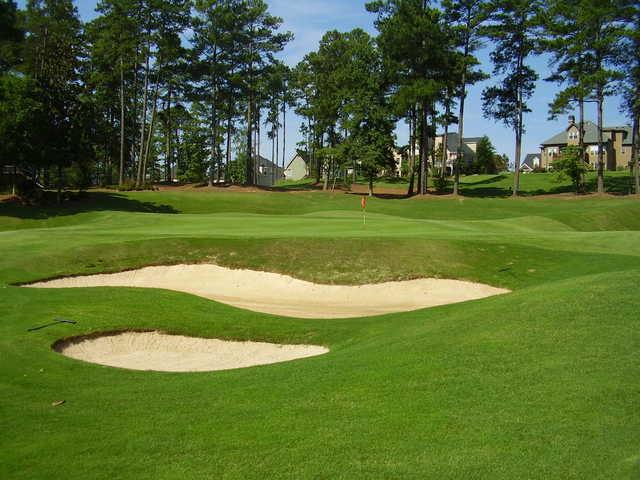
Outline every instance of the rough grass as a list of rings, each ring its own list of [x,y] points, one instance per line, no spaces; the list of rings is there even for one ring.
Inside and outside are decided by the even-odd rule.
[[[46,210],[0,205],[0,427],[0,478],[252,478],[640,479],[640,331],[637,292],[640,276],[640,208],[638,200],[605,198],[370,200],[367,226],[362,225],[358,199],[350,195],[242,193],[151,192],[112,194],[95,192],[84,201]],[[467,278],[513,289],[511,294],[472,302],[380,317],[343,320],[301,320],[248,312],[181,293],[157,290],[105,288],[57,290],[23,289],[11,284],[64,275],[120,270],[144,265],[199,261],[282,272],[325,283],[358,283],[424,276]],[[51,344],[62,337],[124,328],[153,329],[210,337],[328,345],[330,354],[288,363],[223,372],[178,374],[127,371],[79,362],[51,351]],[[61,324],[30,333],[26,330],[57,317],[78,320],[78,325]],[[65,399],[65,405],[53,408],[52,401]]]

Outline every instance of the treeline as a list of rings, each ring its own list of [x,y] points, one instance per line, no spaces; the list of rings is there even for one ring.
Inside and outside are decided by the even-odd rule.
[[[279,31],[282,20],[270,14],[263,0],[101,0],[97,7],[98,17],[83,25],[71,0],[28,0],[25,10],[18,10],[14,2],[1,0],[2,35],[0,93],[0,157],[2,164],[36,167],[40,181],[49,186],[111,184],[142,189],[147,183],[177,178],[184,181],[221,180],[225,166],[241,161],[243,167],[231,169],[237,182],[252,184],[261,127],[265,126],[274,138],[286,109],[288,69],[274,57],[293,36]],[[234,160],[231,155],[233,137],[244,136],[238,141]]]
[[[608,96],[622,94],[624,110],[633,123],[636,190],[640,192],[638,169],[640,101],[640,6],[635,0],[444,0],[438,4],[423,0],[375,0],[365,6],[375,16],[376,38],[358,28],[349,32],[327,31],[318,48],[291,69],[275,58],[293,36],[281,30],[282,20],[270,14],[264,0],[100,0],[96,19],[83,25],[71,0],[30,0],[22,11],[12,1],[0,0],[0,164],[35,167],[43,184],[56,186],[100,184],[139,188],[156,181],[226,181],[254,185],[261,151],[284,167],[286,114],[291,107],[303,118],[300,147],[304,150],[313,176],[325,185],[362,174],[372,183],[377,174],[394,170],[398,151],[406,155],[411,193],[426,193],[429,174],[444,182],[448,149],[436,148],[436,130],[444,131],[444,146],[451,132],[457,133],[458,151],[453,164],[453,190],[457,193],[460,173],[469,166],[462,162],[466,99],[469,85],[492,78],[482,94],[483,114],[508,126],[515,136],[515,191],[517,195],[525,115],[539,76],[529,64],[534,56],[549,53],[551,74],[546,80],[559,85],[548,112],[553,117],[578,108],[580,125],[584,123],[585,103],[596,103],[599,136],[598,191],[604,191],[603,105]],[[394,129],[401,120],[409,124],[409,145],[396,146]],[[484,71],[476,55],[483,46],[491,46],[491,68]],[[272,145],[260,145],[264,131]],[[585,150],[581,134],[578,148]]]

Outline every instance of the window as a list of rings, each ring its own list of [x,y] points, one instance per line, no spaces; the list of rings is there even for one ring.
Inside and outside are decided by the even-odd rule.
[[[578,132],[575,130],[571,130],[569,133],[568,138],[571,140],[577,140],[578,138]]]
[[[554,155],[558,155],[559,151],[559,147],[548,147],[547,150],[548,155],[552,156]]]

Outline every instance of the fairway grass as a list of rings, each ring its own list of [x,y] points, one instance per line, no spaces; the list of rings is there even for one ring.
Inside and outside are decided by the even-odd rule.
[[[239,479],[289,478],[510,479],[640,479],[640,324],[637,295],[640,282],[640,202],[634,198],[432,199],[369,200],[366,226],[362,224],[359,197],[316,193],[181,192],[91,193],[86,200],[47,210],[0,204],[0,432],[0,478],[135,479],[212,478]],[[290,318],[252,312],[180,292],[135,288],[27,289],[15,285],[46,279],[182,263],[215,263],[226,267],[270,271],[320,283],[348,285],[430,277],[468,280],[513,290],[508,294],[463,303],[375,317],[325,320]],[[297,361],[217,372],[179,373],[131,371],[82,362],[59,354],[51,346],[62,338],[120,330],[161,331],[170,334],[225,340],[326,346],[330,353]],[[73,319],[77,324],[57,324],[31,332],[27,330],[50,322],[55,318]]]

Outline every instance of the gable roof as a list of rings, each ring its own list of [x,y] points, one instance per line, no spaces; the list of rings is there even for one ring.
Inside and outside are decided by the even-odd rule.
[[[457,133],[448,133],[447,138],[447,150],[450,152],[456,152],[458,147],[459,141],[459,137]],[[467,144],[470,143],[476,143],[474,138],[463,138],[463,156],[471,156],[476,155]],[[439,136],[443,137],[443,133]]]
[[[521,164],[521,168],[527,167],[532,170],[536,168],[536,166],[534,162],[534,159],[538,158],[538,168],[540,165],[540,155],[538,154],[527,154],[524,160]]]
[[[623,141],[623,145],[631,145],[632,143],[631,126],[615,126],[609,127],[605,126],[603,129],[603,138],[605,142],[611,140],[611,131],[621,131],[625,132],[625,137]],[[584,121],[584,144],[598,144],[598,130],[597,125],[590,121]],[[565,129],[547,140],[541,143],[542,146],[563,145],[567,145],[567,132],[570,127],[574,125],[579,128],[579,123],[575,123]]]
[[[309,158],[307,152],[303,150],[297,149],[295,154],[287,164],[285,168],[285,169],[289,169],[289,168],[295,159],[299,157],[306,163],[304,164],[308,163]]]
[[[276,164],[275,164],[270,160],[260,155],[256,158],[257,161],[257,165],[260,166],[267,167],[273,169],[275,168],[276,170],[280,169],[281,171],[282,167]]]

